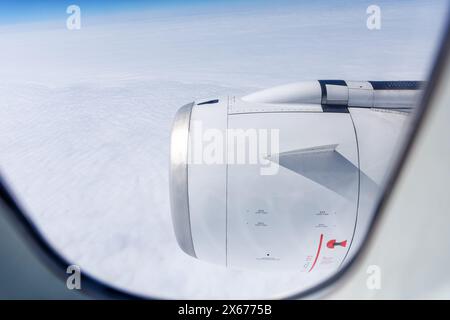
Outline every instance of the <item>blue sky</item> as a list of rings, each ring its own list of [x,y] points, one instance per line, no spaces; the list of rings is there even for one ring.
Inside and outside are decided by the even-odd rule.
[[[117,12],[180,7],[211,8],[218,8],[223,9],[227,8],[248,6],[248,5],[260,7],[270,5],[280,7],[287,4],[294,4],[304,7],[314,7],[328,5],[332,2],[337,2],[339,7],[360,5],[365,6],[372,4],[372,0],[350,0],[346,1],[338,0],[317,0],[313,2],[297,0],[279,0],[276,2],[269,0],[42,0],[38,1],[28,0],[2,0],[0,3],[0,25],[64,19],[66,18],[66,8],[70,5],[74,4],[80,6],[84,15],[90,15],[94,16]],[[403,3],[408,2],[408,0],[385,1],[380,0],[378,3],[383,3],[392,6]]]
[[[66,8],[70,5],[74,4],[80,6],[84,14],[88,14],[95,15],[121,11],[132,11],[142,9],[159,8],[179,6],[220,5],[234,3],[247,3],[251,2],[266,3],[270,3],[270,1],[262,0],[221,0],[217,1],[205,0],[190,0],[186,1],[180,0],[43,0],[39,1],[27,0],[2,0],[0,3],[0,24],[21,23],[26,22],[52,20],[64,17]]]
[[[161,7],[170,5],[183,3],[179,0],[154,0],[150,1],[142,0],[57,0],[43,0],[39,1],[25,0],[14,1],[14,0],[0,1],[0,24],[17,23],[24,22],[50,20],[57,19],[66,13],[65,11],[68,6],[74,4],[80,6],[84,13],[96,14],[119,11],[130,10],[152,7]],[[203,0],[195,0],[191,2],[198,2]]]

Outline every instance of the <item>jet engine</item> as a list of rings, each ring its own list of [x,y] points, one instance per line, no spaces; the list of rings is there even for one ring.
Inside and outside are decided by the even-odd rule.
[[[416,81],[365,81],[320,80],[294,83],[261,91],[242,97],[233,96],[196,101],[182,107],[176,114],[171,136],[170,161],[170,188],[172,220],[177,241],[181,249],[190,256],[213,263],[236,268],[265,269],[296,269],[303,272],[334,270],[350,257],[361,241],[370,222],[375,202],[396,151],[409,113],[419,100],[424,83]]]

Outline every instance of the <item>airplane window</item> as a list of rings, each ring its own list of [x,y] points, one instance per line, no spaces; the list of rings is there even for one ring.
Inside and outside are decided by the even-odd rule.
[[[280,298],[303,292],[335,274],[357,253],[369,228],[374,209],[425,89],[446,22],[448,1],[276,1],[126,1],[80,0],[69,6],[54,3],[2,2],[0,13],[0,104],[0,173],[17,201],[49,243],[62,257],[85,273],[122,290],[147,297],[207,299],[228,298]]]

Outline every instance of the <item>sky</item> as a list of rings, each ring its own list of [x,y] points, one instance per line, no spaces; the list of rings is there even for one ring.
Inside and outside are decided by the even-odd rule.
[[[187,9],[194,9],[197,11],[204,11],[219,10],[223,11],[240,9],[244,8],[273,7],[270,0],[43,0],[39,1],[27,0],[16,1],[12,0],[4,0],[0,2],[0,25],[41,21],[58,20],[62,19],[61,15],[65,13],[67,7],[71,5],[76,5],[83,9],[83,14],[96,17],[100,15],[111,14],[123,14],[127,12],[133,12],[151,10],[178,9],[182,8]],[[385,0],[375,2],[366,0],[316,0],[312,6],[310,1],[296,0],[279,0],[276,7],[291,5],[298,6],[305,8],[322,7],[326,8],[331,5],[342,7],[354,7],[355,5],[367,7],[372,4],[379,4],[387,5],[389,2]],[[408,0],[396,0],[393,5],[396,6],[399,4],[408,2]],[[423,0],[424,3],[430,0]]]
[[[56,20],[61,19],[61,13],[64,13],[67,7],[71,5],[76,5],[82,8],[84,14],[95,16],[105,14],[131,12],[139,10],[147,10],[151,9],[155,10],[167,8],[178,8],[182,7],[189,8],[198,8],[215,7],[228,8],[236,4],[240,5],[267,4],[268,0],[186,0],[188,1],[180,0],[44,0],[40,1],[26,0],[17,1],[9,0],[5,0],[0,3],[0,24],[12,24],[36,21]],[[285,0],[281,2],[290,2]]]
[[[382,9],[382,28],[376,32],[366,28],[368,1],[335,1],[333,6],[326,2],[268,2],[255,6],[253,2],[207,5],[200,2],[193,6],[180,6],[174,1],[169,7],[159,3],[144,7],[137,1],[125,9],[116,1],[108,12],[98,9],[106,2],[78,1],[82,9],[82,26],[80,30],[67,31],[65,10],[49,0],[39,7],[2,1],[0,11],[0,37],[2,45],[0,61],[0,171],[26,211],[53,246],[68,260],[81,266],[82,270],[125,290],[152,296],[184,298],[261,298],[280,295],[310,286],[311,282],[295,272],[273,273],[226,269],[188,257],[178,248],[173,234],[169,208],[168,181],[168,155],[169,137],[173,116],[179,107],[195,99],[246,94],[262,88],[303,80],[326,79],[371,80],[426,80],[438,47],[448,1],[377,1]]]
[[[14,23],[32,21],[42,21],[56,19],[60,16],[61,12],[65,12],[66,8],[70,5],[77,5],[89,14],[93,14],[117,12],[122,12],[125,10],[136,10],[136,9],[161,7],[180,3],[183,1],[163,0],[146,1],[140,0],[96,0],[92,1],[86,0],[46,0],[38,1],[26,0],[19,1],[5,0],[0,3],[0,20],[2,24],[9,23]]]

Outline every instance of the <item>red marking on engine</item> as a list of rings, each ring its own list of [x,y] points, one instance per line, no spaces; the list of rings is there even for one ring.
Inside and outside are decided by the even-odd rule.
[[[308,272],[311,272],[315,266],[317,261],[320,254],[322,244],[323,240],[323,233],[322,235],[321,233],[320,238],[318,249],[313,263],[311,267]]]
[[[339,246],[346,247],[347,243],[347,240],[342,241],[337,243],[335,239],[328,241],[326,246],[331,249],[333,249],[336,247],[334,246]]]

